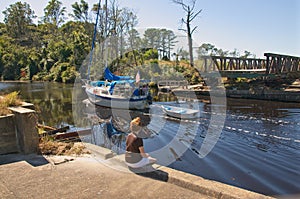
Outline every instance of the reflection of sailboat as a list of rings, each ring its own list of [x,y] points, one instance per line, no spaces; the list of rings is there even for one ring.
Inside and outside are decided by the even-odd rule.
[[[126,134],[130,131],[129,129],[130,123],[133,118],[140,117],[141,119],[141,125],[143,128],[142,134],[141,136],[145,138],[150,137],[155,133],[147,128],[147,126],[150,122],[151,120],[150,115],[144,112],[133,110],[112,109],[110,108],[98,106],[96,108],[96,115],[102,120],[106,120],[107,122],[105,123],[111,123],[113,130],[117,132],[121,132]]]
[[[131,120],[137,117],[141,118],[142,131],[140,135],[144,138],[148,138],[152,137],[157,133],[152,130],[148,129],[151,119],[150,114],[145,110],[141,111],[137,110],[119,109],[114,109],[107,107],[100,106],[96,106],[89,101],[91,100],[85,99],[83,102],[82,110],[86,116],[82,119],[89,125],[92,125],[91,129],[91,136],[86,139],[86,141],[96,145],[102,146],[119,152],[121,148],[124,149],[124,142],[127,134],[130,133],[130,124]]]

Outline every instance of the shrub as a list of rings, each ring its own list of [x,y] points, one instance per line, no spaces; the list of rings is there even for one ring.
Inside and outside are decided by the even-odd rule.
[[[7,108],[13,106],[18,106],[22,104],[22,102],[20,98],[19,97],[19,92],[14,91],[14,92],[8,94],[0,98],[0,116],[6,115],[11,113],[11,111]]]

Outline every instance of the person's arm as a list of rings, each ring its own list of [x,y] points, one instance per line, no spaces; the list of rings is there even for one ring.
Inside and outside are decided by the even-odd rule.
[[[139,149],[141,156],[145,158],[149,157],[149,154],[147,153],[145,153],[144,148],[142,145],[140,148],[139,146]]]

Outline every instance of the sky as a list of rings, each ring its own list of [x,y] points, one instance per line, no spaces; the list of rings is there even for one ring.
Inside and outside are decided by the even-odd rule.
[[[197,0],[196,3],[195,11],[202,10],[200,14],[192,23],[192,27],[198,26],[196,31],[193,35],[193,46],[197,47],[204,43],[209,43],[220,49],[231,51],[237,50],[242,54],[246,50],[254,54],[259,58],[264,58],[264,53],[268,52],[296,56],[300,56],[300,0]],[[185,17],[185,14],[180,6],[175,4],[170,0],[118,0],[119,7],[126,7],[131,9],[136,13],[139,23],[137,29],[156,28],[165,28],[173,31],[179,35],[178,38],[181,42],[186,43],[185,33],[177,29],[182,28],[180,21]],[[27,2],[38,17],[42,17],[44,13],[43,9],[47,6],[48,0],[0,0],[0,21],[3,22],[4,16],[2,12],[12,4],[18,1]],[[68,13],[72,12],[71,5],[77,0],[60,0],[67,9]],[[85,0],[91,8],[99,0]]]

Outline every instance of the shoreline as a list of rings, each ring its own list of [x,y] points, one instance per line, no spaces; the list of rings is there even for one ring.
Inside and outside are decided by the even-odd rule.
[[[279,89],[271,89],[267,87],[259,86],[253,90],[253,88],[247,89],[225,89],[226,97],[230,98],[243,99],[251,99],[271,101],[288,102],[295,103],[300,102],[300,85],[295,87],[291,85],[292,89],[286,88],[288,89],[277,88]],[[176,89],[172,89],[164,93],[173,93],[178,96],[182,97],[191,96],[196,96],[197,98],[201,98],[201,96],[205,96],[224,97],[224,90],[217,91],[219,89],[213,90],[208,88],[192,89],[178,88]],[[5,81],[0,81],[0,83],[35,83],[33,82],[40,83],[47,83],[47,81],[41,81],[23,80],[25,81],[19,80],[9,80]],[[66,83],[53,82],[53,83],[64,84]]]
[[[227,98],[245,99],[249,99],[264,100],[269,101],[288,102],[295,103],[300,102],[300,90],[298,91],[287,91],[273,90],[269,90],[263,89],[255,91],[253,90],[232,90],[226,89],[225,93]],[[175,89],[177,90],[170,91],[172,92],[177,96],[183,97],[195,95],[197,98],[201,98],[201,96],[207,96],[222,97],[225,96],[219,93],[224,93],[224,91],[218,92],[218,90],[212,91],[207,89],[199,90]]]

